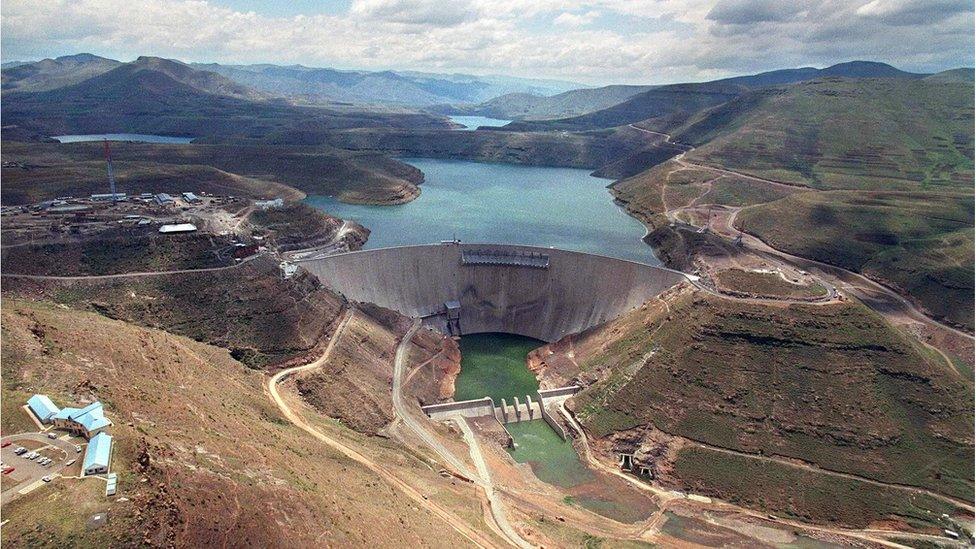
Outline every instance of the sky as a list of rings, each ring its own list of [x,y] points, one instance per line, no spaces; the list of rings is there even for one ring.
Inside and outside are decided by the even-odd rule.
[[[374,0],[4,0],[0,17],[0,57],[3,61],[28,60],[85,52],[127,61],[146,54],[190,62],[303,64],[308,66],[374,70],[414,70],[561,79],[595,85],[613,83],[655,84],[703,80],[783,68],[827,65],[857,59],[887,62],[907,71],[930,72],[974,64],[974,17],[972,0]]]

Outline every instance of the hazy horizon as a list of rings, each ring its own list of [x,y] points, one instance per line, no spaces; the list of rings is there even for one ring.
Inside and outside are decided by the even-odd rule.
[[[24,0],[5,1],[2,25],[2,61],[26,61],[86,52],[123,61],[149,54],[194,63],[302,65],[350,70],[394,70],[558,80],[589,85],[694,82],[785,68],[822,67],[852,60],[880,61],[910,72],[931,72],[974,65],[973,3],[954,0],[823,0],[789,3],[761,0],[712,1],[708,0],[588,0],[580,3],[561,0],[459,0],[446,5],[432,0],[368,0],[298,1],[285,4],[247,0],[90,0],[37,3]]]

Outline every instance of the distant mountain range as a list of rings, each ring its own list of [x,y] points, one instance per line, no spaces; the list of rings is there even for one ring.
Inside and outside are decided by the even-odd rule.
[[[141,57],[130,63],[120,63],[97,75],[51,89],[52,81],[76,81],[86,73],[74,60],[62,59],[3,69],[5,91],[3,101],[5,136],[17,134],[23,137],[42,137],[67,133],[90,133],[123,132],[200,136],[268,137],[279,131],[302,129],[307,131],[359,127],[447,127],[446,122],[433,116],[415,113],[372,112],[365,109],[335,109],[300,106],[241,84],[213,72],[199,70],[179,62],[153,57]],[[99,57],[87,61],[100,67],[110,64]]]
[[[447,128],[443,115],[464,114],[516,120],[496,131],[588,131],[640,123],[649,128],[679,128],[703,111],[724,104],[746,104],[751,91],[801,82],[834,78],[853,79],[925,80],[935,82],[973,82],[973,69],[956,69],[932,75],[909,73],[883,63],[856,61],[823,68],[786,69],[707,82],[651,86],[618,85],[568,90],[544,96],[535,93],[573,85],[565,82],[421,73],[346,71],[299,66],[190,64],[154,57],[142,57],[128,64],[87,53],[28,63],[11,63],[2,68],[5,125],[34,137],[60,133],[117,131],[272,139],[282,131],[294,138],[340,128]],[[472,102],[503,90],[509,90],[478,103]],[[509,91],[517,88],[532,89],[533,93]],[[430,115],[410,109],[425,109]]]
[[[651,119],[668,120],[673,123],[683,120],[701,109],[723,103],[750,90],[766,86],[787,84],[829,77],[856,78],[897,78],[918,79],[929,75],[905,72],[884,63],[860,61],[854,61],[835,65],[822,69],[810,68],[786,69],[699,83],[689,83],[658,86],[636,93],[623,101],[601,109],[594,109],[584,114],[542,121],[527,121],[510,124],[504,128],[511,130],[551,130],[576,131],[619,126]],[[484,104],[483,110],[476,107],[469,109],[470,113],[478,114],[490,112],[500,116],[507,110],[497,101]],[[520,107],[516,104],[506,111],[515,115]],[[556,101],[558,96],[546,99]],[[548,108],[537,106],[540,111]]]
[[[528,79],[499,76],[477,76],[461,74],[440,74],[405,71],[346,71],[327,68],[313,68],[300,65],[283,66],[267,64],[249,65],[229,65],[192,63],[185,66],[219,75],[262,94],[287,98],[297,102],[319,104],[333,102],[364,104],[388,104],[418,107],[449,103],[479,103],[505,94],[516,93],[537,96],[550,95],[585,87],[581,84],[556,80]],[[44,91],[81,82],[125,63],[88,54],[78,54],[33,62],[10,62],[3,65],[3,91]]]

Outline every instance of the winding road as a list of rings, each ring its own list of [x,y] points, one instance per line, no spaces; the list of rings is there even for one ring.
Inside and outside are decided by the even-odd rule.
[[[393,405],[395,418],[401,420],[406,428],[418,437],[459,474],[471,479],[482,489],[488,502],[495,528],[516,547],[530,548],[534,546],[528,542],[512,527],[507,518],[500,495],[494,488],[489,471],[477,442],[465,419],[461,417],[454,419],[467,443],[477,471],[473,471],[440,442],[432,432],[412,415],[403,398],[403,382],[410,343],[413,337],[423,324],[416,318],[410,328],[401,339],[395,353],[393,384]]]
[[[496,543],[471,527],[465,522],[427,498],[416,489],[391,473],[389,468],[381,465],[355,449],[323,433],[308,423],[297,413],[290,408],[279,392],[278,385],[294,373],[313,370],[320,367],[328,361],[337,342],[340,338],[346,325],[355,313],[355,309],[348,309],[321,356],[311,363],[282,370],[268,380],[267,390],[271,400],[291,423],[343,455],[367,468],[394,488],[403,493],[421,507],[426,509],[449,525],[461,535],[477,546],[485,548],[496,547]]]
[[[861,274],[841,267],[794,255],[774,248],[756,236],[734,227],[735,218],[743,208],[739,208],[730,215],[726,223],[729,233],[742,233],[744,243],[755,251],[773,256],[779,260],[798,267],[815,267],[824,274],[829,275],[834,284],[843,287],[858,297],[874,292],[883,294],[890,300],[896,301],[910,318],[967,339],[974,342],[974,335],[967,333],[930,316],[923,310],[896,291]],[[683,159],[686,153],[695,149],[691,146],[674,142],[670,134],[652,131],[630,124],[630,128],[647,134],[662,137],[667,144],[684,149],[681,153],[671,159],[683,167],[692,167],[773,185],[816,191],[807,186],[767,179],[723,168],[689,162]],[[890,315],[890,311],[872,308],[884,316]],[[867,305],[872,306],[872,299],[862,299]],[[664,214],[673,219],[668,211]]]

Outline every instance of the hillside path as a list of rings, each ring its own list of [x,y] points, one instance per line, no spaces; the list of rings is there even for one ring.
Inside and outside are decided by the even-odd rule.
[[[425,508],[449,525],[461,535],[471,541],[474,545],[485,548],[495,548],[497,544],[472,528],[465,522],[427,498],[413,487],[389,472],[389,468],[380,465],[365,455],[342,442],[323,433],[308,423],[297,413],[290,408],[278,391],[278,385],[288,377],[295,373],[312,370],[320,367],[327,362],[346,325],[355,313],[353,309],[348,309],[321,356],[311,363],[282,370],[268,380],[267,389],[271,400],[291,423],[345,456],[364,466],[415,502],[419,506]]]

